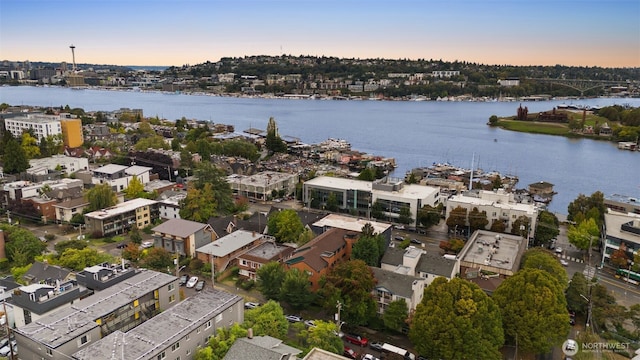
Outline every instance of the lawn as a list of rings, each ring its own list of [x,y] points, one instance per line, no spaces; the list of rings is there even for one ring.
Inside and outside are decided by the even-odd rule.
[[[571,133],[566,124],[551,123],[543,122],[536,122],[512,120],[503,120],[498,121],[497,125],[502,128],[508,130],[531,133],[552,135],[569,136]]]

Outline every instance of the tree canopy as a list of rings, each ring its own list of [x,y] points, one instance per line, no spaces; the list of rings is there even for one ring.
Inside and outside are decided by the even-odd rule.
[[[551,252],[540,247],[535,247],[527,250],[523,255],[521,269],[529,268],[540,269],[546,271],[558,280],[559,284],[564,287],[566,287],[568,283],[567,273],[556,257]]]
[[[24,150],[19,143],[15,138],[12,137],[5,141],[3,152],[3,171],[8,174],[17,174],[22,172],[29,168],[29,162],[26,154]]]
[[[40,256],[46,248],[46,244],[41,241],[32,233],[28,230],[20,227],[7,224],[1,224],[0,227],[6,236],[5,251],[8,260],[12,262],[14,266],[21,267],[33,263],[36,256]]]
[[[428,229],[429,228],[439,223],[441,214],[440,210],[429,205],[424,205],[418,212],[416,220],[419,224]]]
[[[280,299],[285,301],[294,309],[302,309],[308,307],[314,299],[315,294],[311,292],[310,280],[309,279],[309,274],[305,271],[300,270],[296,268],[292,268],[287,271],[282,282],[280,293]]]
[[[89,204],[87,208],[87,212],[94,211],[106,208],[113,206],[117,203],[117,196],[108,183],[99,184],[92,188],[88,190],[85,194],[85,198],[88,200]]]
[[[267,126],[267,132],[266,136],[265,145],[268,150],[273,153],[287,153],[287,145],[280,137],[275,119],[272,117],[270,117]]]
[[[223,170],[219,168],[214,164],[207,161],[203,161],[197,165],[194,171],[194,176],[196,179],[193,183],[194,187],[199,190],[203,190],[208,183],[211,188],[212,196],[211,201],[214,201],[216,205],[215,209],[217,214],[225,215],[229,214],[234,205],[233,200],[231,187],[226,180],[226,175]]]
[[[567,235],[569,242],[575,246],[579,249],[583,250],[587,250],[591,244],[592,245],[597,244],[598,239],[600,234],[598,226],[596,222],[592,217],[581,222],[577,225],[571,225],[568,230]]]
[[[467,209],[459,206],[453,209],[452,209],[450,213],[448,218],[446,219],[446,223],[450,231],[451,230],[457,228],[462,229],[466,226],[467,216]]]
[[[469,214],[468,219],[469,217],[469,222],[471,233],[472,233],[476,230],[485,230],[487,225],[490,223],[487,217],[486,211],[479,211],[477,207],[474,207]]]
[[[604,193],[597,191],[587,197],[585,194],[579,194],[577,198],[568,205],[568,214],[567,219],[576,223],[579,223],[588,218],[593,218],[599,226],[604,222],[604,216],[606,209],[604,203]]]
[[[503,281],[493,294],[493,299],[501,310],[504,333],[513,344],[517,336],[519,348],[524,352],[537,354],[549,352],[553,347],[562,344],[569,332],[569,318],[566,301],[564,294],[564,288],[553,275],[546,271],[538,269],[527,268],[520,270],[513,276]]]
[[[274,236],[279,243],[296,243],[304,231],[304,226],[296,211],[292,209],[285,209],[271,213],[267,221],[269,235]]]
[[[395,300],[390,302],[383,315],[383,321],[387,329],[393,330],[397,332],[401,332],[403,327],[406,325],[406,321],[408,317],[408,306],[404,298],[400,298],[399,300]]]
[[[418,352],[428,358],[443,359],[494,359],[501,358],[499,349],[504,344],[504,338],[500,310],[497,305],[480,287],[475,284],[460,278],[454,278],[449,281],[439,276],[425,290],[423,301],[418,304],[410,326],[409,337]]]
[[[271,300],[259,307],[245,311],[245,327],[253,329],[255,335],[258,336],[268,335],[276,338],[284,340],[286,337],[289,326],[289,324],[285,317],[282,307],[276,302]]]
[[[282,284],[286,272],[283,266],[279,262],[273,261],[264,265],[257,269],[256,274],[258,279],[257,282],[257,288],[267,299],[278,300],[280,296]]]
[[[556,238],[559,234],[559,221],[556,216],[552,213],[546,210],[539,213],[539,214],[535,232],[535,245],[545,245],[549,243],[552,239]]]

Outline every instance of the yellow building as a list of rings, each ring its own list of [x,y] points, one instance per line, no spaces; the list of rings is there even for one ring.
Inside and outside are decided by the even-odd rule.
[[[81,147],[83,143],[83,137],[82,124],[81,119],[60,119],[64,145],[71,148]]]

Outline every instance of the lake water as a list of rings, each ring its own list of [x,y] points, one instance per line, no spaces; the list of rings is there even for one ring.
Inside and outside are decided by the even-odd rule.
[[[581,193],[588,195],[599,190],[606,195],[617,194],[640,197],[640,152],[618,150],[616,144],[610,142],[513,132],[490,127],[485,124],[491,115],[506,116],[515,115],[519,102],[349,101],[295,100],[222,97],[144,92],[132,92],[97,90],[77,90],[53,87],[0,87],[0,102],[17,105],[62,106],[79,107],[89,111],[97,110],[110,111],[122,108],[142,108],[146,117],[153,116],[173,120],[183,117],[234,125],[238,132],[251,127],[265,129],[269,118],[274,116],[281,135],[296,137],[307,143],[315,143],[331,138],[341,138],[350,142],[353,149],[396,159],[398,167],[392,176],[401,177],[411,168],[430,165],[435,162],[446,162],[469,169],[474,157],[476,166],[486,171],[495,171],[520,177],[519,188],[526,188],[528,184],[539,181],[554,183],[557,194],[549,207],[551,211],[567,214],[567,205]],[[576,105],[603,106],[617,104],[640,106],[640,99],[603,99],[573,100]],[[546,111],[562,103],[571,104],[571,101],[521,102],[530,112]]]

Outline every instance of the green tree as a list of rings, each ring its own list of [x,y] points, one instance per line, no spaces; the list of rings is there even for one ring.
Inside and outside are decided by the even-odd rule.
[[[193,221],[205,223],[212,217],[220,215],[218,211],[218,208],[212,184],[205,184],[203,188],[199,189],[194,187],[188,189],[187,194],[182,203],[180,214],[181,218]]]
[[[38,140],[29,133],[25,131],[22,135],[21,140],[21,147],[23,148],[25,155],[27,159],[31,159],[39,157],[41,155],[40,148],[38,144]]]
[[[285,209],[280,211],[274,212],[270,215],[267,221],[269,235],[274,236],[278,242],[283,243],[296,242],[304,231],[304,226],[296,211],[292,209]]]
[[[399,298],[401,299],[390,302],[383,315],[383,320],[385,327],[396,332],[400,332],[405,325],[408,317],[408,306],[404,298]]]
[[[56,135],[49,135],[45,137],[40,140],[39,149],[40,147],[40,153],[42,157],[47,157],[58,154],[62,153],[63,149],[63,145],[62,134]]]
[[[506,231],[506,226],[504,222],[498,219],[494,219],[492,222],[490,229],[490,231],[494,232],[498,232],[503,233]]]
[[[496,115],[491,115],[493,116],[490,116],[489,120],[489,124],[492,126],[496,126],[498,122],[499,119],[498,118]]]
[[[321,288],[318,295],[323,299],[325,309],[332,312],[336,310],[336,305],[338,301],[342,304],[341,319],[351,326],[355,326],[366,324],[371,317],[375,316],[375,303],[371,294],[375,284],[375,279],[371,270],[362,260],[351,260],[336,264],[321,281]]]
[[[91,248],[78,249],[74,248],[67,248],[59,257],[55,262],[55,264],[72,270],[80,271],[87,267],[93,266],[105,262],[112,262],[113,258],[111,255],[99,252],[95,249]]]
[[[467,209],[459,206],[454,209],[452,209],[450,213],[448,218],[446,219],[446,223],[449,229],[449,230],[453,230],[457,228],[459,230],[463,229],[466,225],[467,217]]]
[[[530,229],[530,224],[531,222],[529,217],[522,215],[517,218],[512,224],[511,230],[511,234],[518,235],[523,237],[528,240],[528,236]]]
[[[0,226],[6,237],[5,250],[7,259],[13,263],[13,266],[21,267],[34,262],[35,257],[41,255],[46,248],[46,244],[41,241],[32,233],[26,229],[6,224],[2,224]]]
[[[361,171],[357,178],[358,180],[367,181],[372,181],[376,180],[376,175],[375,170],[369,167],[367,167]]]
[[[136,225],[134,224],[129,231],[129,237],[132,243],[139,245],[142,243],[142,236],[140,233],[140,231]]]
[[[433,207],[429,205],[424,205],[418,212],[416,221],[424,227],[428,229],[433,226],[438,224],[440,220],[441,213],[438,209]]]
[[[341,338],[336,335],[338,330],[335,323],[326,321],[316,320],[314,327],[310,327],[307,331],[306,342],[307,348],[311,349],[315,347],[334,353],[342,355],[344,348],[344,344]]]
[[[575,272],[568,287],[566,291],[566,296],[567,306],[569,310],[574,311],[578,314],[585,315],[587,310],[587,303],[582,296],[588,296],[588,289],[587,280],[582,272]]]
[[[527,250],[523,255],[521,265],[522,269],[528,268],[539,269],[546,271],[559,281],[559,283],[563,288],[567,286],[568,280],[567,273],[556,257],[551,252],[540,247],[535,247]]]
[[[235,323],[229,328],[220,328],[216,331],[216,335],[210,339],[206,347],[197,350],[194,359],[209,360],[222,360],[237,339],[246,337],[248,333],[248,330],[244,328],[239,323]]]
[[[423,300],[418,304],[410,326],[409,337],[418,352],[426,357],[440,359],[497,359],[502,357],[499,351],[504,342],[500,310],[497,304],[490,298],[475,284],[459,278],[448,280],[439,276],[425,290]]]
[[[538,217],[535,234],[535,243],[538,245],[545,245],[549,243],[552,239],[556,238],[559,234],[559,221],[556,216],[552,213],[546,210],[541,212]]]
[[[152,135],[154,136],[144,137],[138,140],[134,146],[135,150],[142,151],[149,149],[159,149],[168,150],[171,148],[169,143],[165,142],[164,137],[157,135]]]
[[[493,299],[501,310],[504,332],[509,340],[514,344],[517,335],[519,349],[526,353],[536,354],[549,352],[553,347],[562,344],[569,332],[569,320],[563,286],[548,272],[543,270],[527,268],[519,271],[511,277],[503,281],[493,294]]]
[[[126,189],[124,191],[126,197],[130,199],[133,199],[141,197],[141,194],[144,193],[144,186],[135,174],[129,182]]]
[[[354,260],[356,259],[364,261],[367,265],[372,266],[378,267],[381,256],[379,249],[377,238],[373,236],[361,235],[357,242],[355,242],[352,248],[352,252],[351,256]]]
[[[265,141],[265,145],[267,149],[272,153],[287,153],[287,146],[285,142],[280,138],[278,131],[277,125],[274,118],[270,116],[267,126],[267,132]]]
[[[487,216],[486,211],[479,211],[477,207],[474,207],[470,212],[468,218],[469,220],[470,230],[472,234],[476,230],[485,230],[489,222]]]
[[[67,249],[75,249],[80,250],[84,249],[88,246],[86,241],[76,239],[73,239],[69,240],[65,240],[57,242],[54,246],[56,253],[60,255],[64,253]]]
[[[282,282],[280,294],[280,299],[284,300],[294,309],[302,309],[308,307],[314,299],[314,293],[311,292],[309,274],[305,271],[300,270],[296,268],[292,268],[287,271]]]
[[[568,230],[567,235],[569,242],[579,249],[583,250],[587,250],[591,244],[592,245],[598,241],[599,233],[598,227],[596,221],[591,218],[581,222],[577,225],[571,225]]]
[[[567,220],[578,223],[587,217],[587,213],[595,220],[599,226],[603,223],[606,210],[604,203],[604,195],[601,191],[596,191],[588,197],[583,194],[579,194],[577,198],[568,205],[568,213]]]
[[[162,271],[167,269],[173,267],[173,255],[163,248],[153,247],[148,249],[146,253],[143,258],[144,265],[150,268],[158,271]]]
[[[256,336],[261,336],[265,335],[274,337],[282,340],[286,339],[289,324],[285,317],[282,307],[276,302],[271,300],[259,307],[245,311],[245,328],[252,328]]]
[[[412,214],[408,206],[402,206],[399,213],[398,222],[402,224],[409,224],[413,222]]]
[[[89,212],[98,210],[106,208],[113,206],[117,203],[117,196],[109,184],[105,183],[104,184],[100,184],[90,189],[85,193],[85,197],[89,203],[86,211]]]
[[[371,216],[372,218],[382,220],[384,215],[384,206],[377,199],[373,204],[371,210]]]
[[[197,189],[202,190],[208,184],[210,184],[214,199],[216,204],[216,212],[221,215],[229,214],[234,205],[233,200],[233,194],[230,186],[226,179],[226,175],[222,169],[218,168],[215,164],[208,162],[200,162],[197,166],[194,172],[195,179],[192,185]]]
[[[285,268],[278,262],[273,261],[266,264],[257,269],[256,273],[257,277],[257,289],[268,299],[278,300],[281,292],[282,285],[285,275]]]
[[[20,145],[16,139],[12,138],[5,142],[4,150],[3,163],[3,169],[4,173],[11,174],[17,174],[22,172],[29,168],[29,162],[26,154],[24,150]]]

